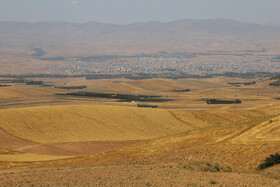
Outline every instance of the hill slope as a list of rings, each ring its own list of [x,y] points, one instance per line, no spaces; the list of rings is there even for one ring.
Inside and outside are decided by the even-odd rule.
[[[0,110],[0,116],[1,122],[0,127],[8,133],[20,138],[39,143],[81,142],[94,141],[109,141],[132,140],[144,140],[161,137],[186,131],[193,128],[193,127],[179,120],[166,110],[138,108],[121,107],[101,106],[57,106],[53,107],[35,107],[16,109]]]
[[[234,140],[235,141],[240,141],[244,143],[255,142],[279,142],[280,138],[279,136],[280,132],[280,116],[277,117],[272,119],[268,121],[266,121],[256,126],[244,133]]]

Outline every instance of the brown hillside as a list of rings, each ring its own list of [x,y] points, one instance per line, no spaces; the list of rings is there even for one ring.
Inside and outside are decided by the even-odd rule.
[[[17,137],[28,140],[33,142],[44,143],[75,142],[100,141],[134,140],[143,140],[161,137],[186,131],[187,130],[193,129],[193,127],[179,120],[166,110],[158,109],[148,109],[124,107],[98,106],[57,106],[53,107],[35,107],[16,109],[1,110],[0,113],[1,122],[0,127],[4,129],[7,132]]]
[[[235,141],[240,141],[244,143],[255,142],[279,142],[280,138],[280,116],[276,116],[278,117],[272,119],[268,121],[266,121],[258,125],[244,133],[234,140]]]

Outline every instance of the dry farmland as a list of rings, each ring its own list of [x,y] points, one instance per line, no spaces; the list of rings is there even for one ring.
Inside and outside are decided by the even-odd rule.
[[[279,152],[280,142],[279,138],[280,112],[279,100],[274,98],[280,98],[280,87],[268,86],[273,81],[266,78],[243,79],[239,78],[216,77],[204,79],[149,79],[145,80],[111,79],[87,80],[83,78],[30,78],[25,81],[42,81],[44,85],[30,85],[15,81],[0,89],[0,184],[24,186],[38,185],[47,186],[72,185],[93,186],[97,185],[112,186],[141,186],[160,185],[183,186],[211,185],[213,183],[226,186],[238,186],[242,185],[257,186],[279,186],[279,165],[262,171],[256,171],[259,164],[269,155]],[[205,100],[210,99],[238,99],[243,102],[239,104],[207,104]],[[147,106],[157,106],[157,108],[138,107],[139,101],[135,100],[145,96]],[[233,85],[227,83],[255,81],[253,85]],[[68,93],[100,93],[96,96],[68,94]],[[117,99],[124,95],[134,99],[128,101]],[[153,98],[168,99],[163,101],[159,100],[153,101]],[[0,81],[8,79],[3,77]],[[112,94],[112,98],[106,96]]]

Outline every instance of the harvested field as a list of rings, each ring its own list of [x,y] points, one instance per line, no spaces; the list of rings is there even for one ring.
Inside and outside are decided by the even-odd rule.
[[[144,95],[157,95],[175,100],[162,103],[156,103],[157,109],[137,107],[138,103],[134,102],[117,102],[108,100],[104,98],[73,98],[54,95],[58,93],[66,94],[70,90],[63,90],[52,87],[41,87],[37,85],[25,85],[18,83],[11,86],[0,88],[0,155],[0,182],[4,184],[25,186],[36,185],[106,185],[130,185],[134,186],[157,185],[171,186],[198,185],[212,185],[210,181],[226,186],[242,185],[255,186],[278,186],[280,181],[266,177],[280,178],[278,170],[270,168],[262,172],[256,172],[256,168],[266,157],[279,151],[280,143],[278,135],[280,115],[279,100],[273,99],[280,94],[280,88],[268,88],[268,81],[258,82],[254,85],[236,87],[228,84],[228,79],[222,79],[215,83],[216,79],[197,80],[193,79],[171,80],[160,79],[146,80],[84,80],[79,78],[73,79],[41,79],[35,80],[53,83],[57,86],[75,87],[85,85],[84,92],[96,92]],[[207,105],[203,98],[235,99],[235,95],[243,101],[241,105]],[[191,89],[189,92],[175,92],[171,90]],[[52,180],[38,177],[43,173]],[[109,173],[116,173],[113,177]]]
[[[266,121],[256,126],[244,133],[239,137],[234,140],[235,141],[240,141],[244,143],[257,142],[257,141],[262,142],[279,142],[280,140],[280,116],[278,116],[268,121]]]
[[[182,132],[193,128],[192,127],[173,117],[167,110],[157,109],[136,108],[104,106],[91,106],[65,106],[43,107],[30,107],[26,108],[1,110],[0,113],[1,122],[0,127],[10,134],[12,134],[16,137],[34,142],[43,143],[81,142],[96,141],[144,140],[165,136]]]

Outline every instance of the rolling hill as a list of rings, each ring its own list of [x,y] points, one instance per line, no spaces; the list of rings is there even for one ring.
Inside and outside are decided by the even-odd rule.
[[[202,160],[213,159],[213,154],[224,154],[222,150],[225,150],[224,144],[230,149],[237,151],[243,151],[240,147],[241,143],[235,139],[244,137],[249,137],[250,141],[254,141],[257,136],[251,133],[254,129],[263,128],[264,124],[270,124],[265,127],[265,131],[272,131],[277,135],[277,126],[273,125],[277,123],[275,109],[271,108],[271,115],[269,111],[255,110],[245,110],[241,111],[233,110],[192,111],[138,108],[122,106],[82,105],[66,105],[64,106],[50,106],[30,107],[0,110],[0,115],[1,121],[0,126],[1,140],[0,147],[3,147],[1,154],[0,160],[7,160],[8,155],[17,154],[10,157],[14,161],[27,161],[28,155],[36,161],[42,156],[41,160],[53,160],[67,156],[78,156],[80,157],[67,159],[62,162],[71,163],[75,163],[85,159],[85,164],[104,162],[103,157],[104,156],[106,162],[114,161],[123,163],[141,159],[146,156],[151,159],[152,157],[157,162],[162,159],[169,160],[171,155],[175,152],[177,156],[170,160],[180,160],[184,157],[186,158],[195,157]],[[86,154],[85,149],[100,150],[91,156],[81,157],[78,155]],[[247,149],[252,143],[243,142],[244,149]],[[208,153],[202,158],[196,154],[206,151]],[[231,160],[223,160],[221,164],[228,164],[232,162]],[[216,157],[217,162],[221,162],[222,155]],[[99,161],[96,160],[88,162],[92,158],[98,158]],[[267,137],[263,141],[268,142],[271,140]],[[100,157],[99,152],[105,152],[103,156]],[[246,134],[247,133],[252,134],[252,137]],[[237,164],[230,167],[237,167]],[[273,123],[269,123],[271,118]],[[186,156],[186,152],[191,155]],[[261,146],[259,143],[255,146]],[[46,155],[50,155],[49,159]],[[228,159],[232,159],[229,155]],[[120,159],[124,157],[128,159]]]
[[[123,106],[83,105],[67,105],[63,106],[45,106],[5,109],[0,110],[0,182],[14,184],[19,181],[31,181],[35,184],[50,184],[46,179],[38,180],[32,177],[38,175],[42,172],[53,180],[61,180],[60,176],[64,178],[74,173],[80,175],[70,179],[64,184],[81,184],[91,176],[96,176],[96,180],[88,182],[88,184],[96,184],[97,177],[104,183],[118,182],[119,178],[109,179],[107,173],[115,172],[119,174],[124,172],[133,174],[126,179],[126,184],[136,179],[133,183],[138,184],[148,177],[142,174],[145,171],[160,178],[164,177],[170,180],[176,180],[179,185],[187,179],[182,174],[191,176],[195,183],[201,184],[212,177],[217,178],[222,184],[244,184],[249,183],[258,186],[268,183],[273,186],[277,186],[280,181],[269,179],[260,175],[252,174],[248,175],[239,171],[254,172],[259,163],[270,154],[277,152],[280,145],[278,135],[279,127],[279,107],[273,107],[255,110],[216,110],[190,111],[170,109],[147,109]],[[271,170],[276,176],[278,172],[271,168],[265,174],[269,175]],[[232,182],[233,178],[239,179],[238,183]],[[127,174],[123,174],[121,178],[127,178]],[[202,177],[205,181],[198,181]]]
[[[166,110],[156,109],[147,109],[123,107],[99,106],[61,106],[49,107],[32,107],[17,109],[0,110],[1,122],[0,127],[6,132],[19,138],[38,143],[52,143],[75,142],[100,141],[113,141],[136,140],[146,140],[178,133],[192,129],[193,127],[184,123],[176,118],[172,116],[172,114]]]

